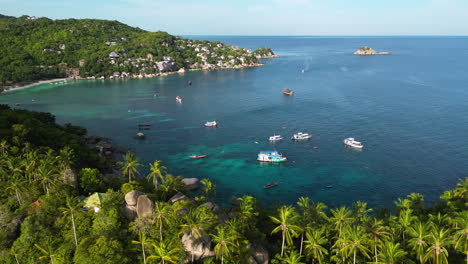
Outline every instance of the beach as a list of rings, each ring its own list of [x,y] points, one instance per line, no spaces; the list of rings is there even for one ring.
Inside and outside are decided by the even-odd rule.
[[[14,86],[10,88],[4,88],[6,89],[2,92],[4,93],[16,91],[25,89],[30,88],[41,85],[48,84],[56,82],[61,82],[69,80],[72,80],[69,78],[56,78],[58,79],[53,79],[40,81],[25,85],[19,86]]]

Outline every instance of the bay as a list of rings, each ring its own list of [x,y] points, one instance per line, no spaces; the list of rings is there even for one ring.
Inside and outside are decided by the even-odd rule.
[[[188,177],[211,178],[217,186],[217,202],[227,203],[232,196],[254,195],[268,205],[279,203],[293,203],[301,196],[308,196],[332,207],[358,200],[366,201],[371,206],[391,206],[397,198],[416,192],[423,194],[428,202],[435,202],[444,190],[452,188],[458,180],[467,176],[468,160],[466,137],[468,133],[468,78],[466,62],[468,58],[468,37],[313,37],[190,36],[197,39],[218,40],[225,43],[253,49],[265,46],[271,47],[281,58],[262,60],[265,66],[235,70],[221,70],[205,72],[194,72],[149,79],[78,81],[59,86],[50,84],[0,95],[0,103],[31,110],[52,112],[60,123],[72,123],[86,127],[89,134],[110,137],[120,146],[133,148],[144,164],[157,160],[163,160],[171,173]],[[258,151],[276,149],[289,157],[286,164],[261,164],[255,161]],[[364,44],[380,51],[390,51],[392,55],[363,57],[351,54]],[[364,144],[364,149],[359,151],[344,147],[342,140],[352,136]],[[134,140],[138,124],[152,124],[152,129],[145,132],[146,140]],[[292,142],[289,138],[298,131],[314,134],[308,142]],[[283,141],[271,144],[267,137],[276,133],[286,137]],[[221,124],[216,128],[204,128],[203,123],[215,119]],[[296,92],[292,97],[282,96],[281,89],[288,87]],[[191,160],[187,157],[193,154],[207,154],[207,159]],[[265,183],[280,181],[278,187],[263,189]],[[183,104],[176,104],[176,95],[183,97]]]

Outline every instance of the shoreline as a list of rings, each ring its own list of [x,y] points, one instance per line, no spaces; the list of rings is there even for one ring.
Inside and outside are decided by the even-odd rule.
[[[186,69],[183,71],[178,70],[178,71],[167,72],[155,74],[151,74],[139,76],[126,77],[112,78],[109,76],[104,79],[90,77],[84,78],[74,78],[70,77],[66,78],[60,78],[45,80],[40,81],[20,86],[16,86],[9,88],[5,88],[0,94],[11,92],[18,91],[46,84],[50,84],[56,82],[61,82],[71,80],[75,81],[76,80],[108,80],[129,79],[133,79],[152,78],[165,76],[179,74],[184,74],[185,72],[196,71],[211,71],[216,70],[235,69],[239,69],[255,67],[264,66],[264,64],[260,63],[255,63],[257,64],[252,64],[239,66],[218,68],[208,69]]]
[[[4,88],[4,89],[0,94],[2,93],[6,93],[31,88],[42,85],[46,84],[50,84],[56,82],[61,82],[66,81],[71,79],[73,78],[58,78],[54,79],[44,80],[28,84],[20,86],[16,86],[9,88]]]

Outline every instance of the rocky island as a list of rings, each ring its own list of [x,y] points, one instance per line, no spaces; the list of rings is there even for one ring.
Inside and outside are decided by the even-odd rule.
[[[5,90],[20,85],[57,78],[90,79],[107,79],[152,77],[180,73],[191,70],[227,69],[260,66],[258,58],[271,58],[276,56],[271,49],[267,48],[252,50],[230,45],[226,45],[217,41],[204,41],[188,39],[163,32],[150,32],[114,21],[91,19],[73,19],[55,20],[26,16],[18,17],[0,16],[0,47],[4,55],[0,60],[0,89]]]
[[[355,52],[354,51],[354,55],[368,56],[369,55],[388,55],[391,53],[387,52],[377,52],[373,49],[369,47],[365,46],[360,48]]]

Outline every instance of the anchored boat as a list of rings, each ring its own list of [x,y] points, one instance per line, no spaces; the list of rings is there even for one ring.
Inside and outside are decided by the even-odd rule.
[[[276,151],[261,151],[258,155],[257,161],[264,162],[270,162],[275,163],[284,162],[288,159],[285,157],[280,153]]]
[[[278,180],[277,182],[265,184],[264,186],[264,190],[265,189],[271,188],[276,186],[280,183]]]
[[[207,157],[207,155],[192,155],[191,154],[190,159],[199,159]]]
[[[219,124],[215,121],[207,121],[205,124],[206,127],[215,127]]]
[[[304,140],[308,139],[312,137],[313,136],[307,133],[299,132],[296,134],[295,134],[290,138],[293,140]]]
[[[362,143],[358,141],[357,141],[353,138],[347,138],[343,140],[344,144],[355,148],[362,149],[363,147]]]
[[[284,138],[279,135],[272,135],[274,136],[270,136],[269,139],[271,141],[278,141],[283,139]]]
[[[176,96],[176,102],[178,103],[182,103],[182,98],[180,96]]]

